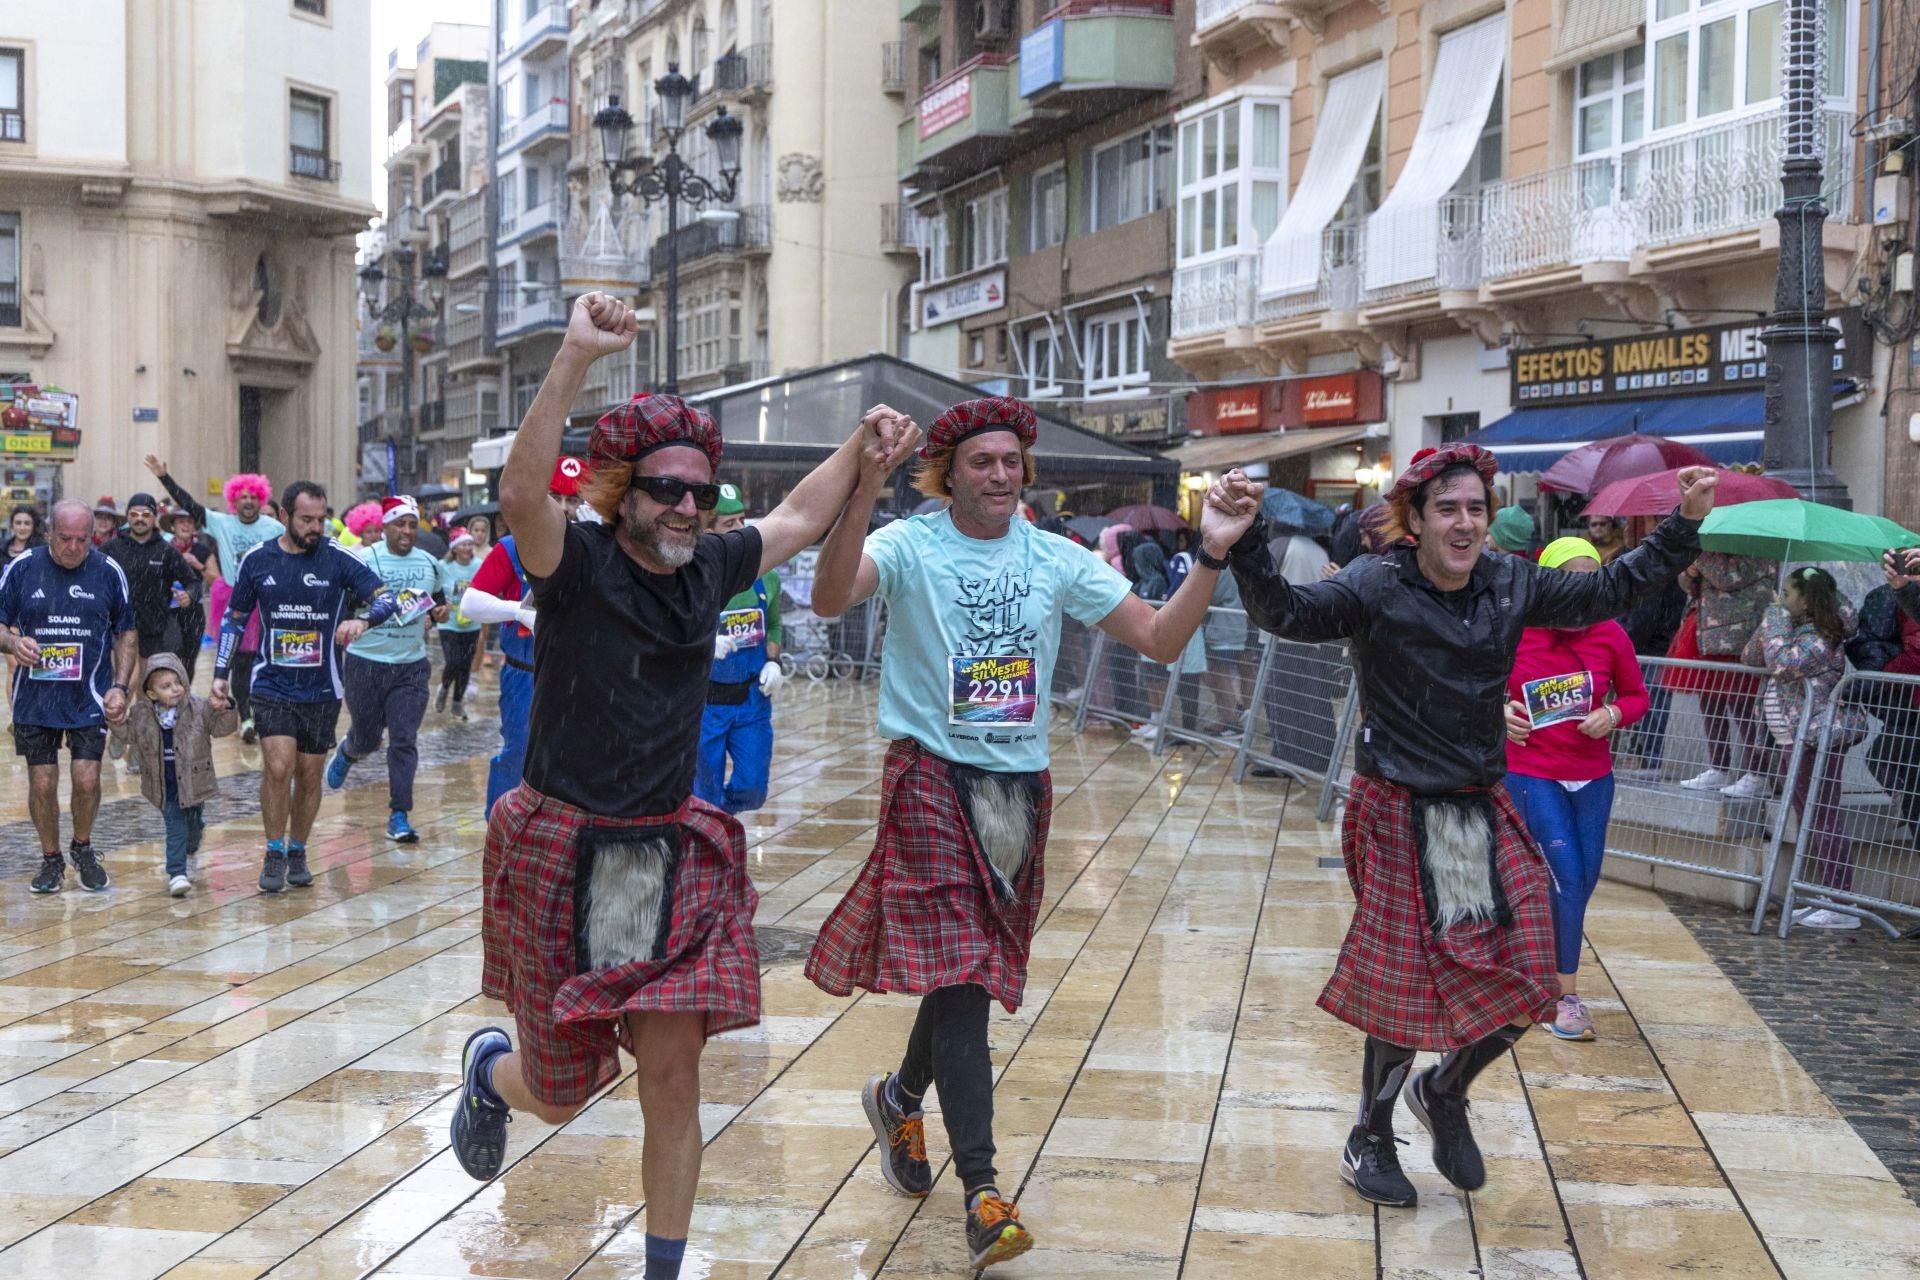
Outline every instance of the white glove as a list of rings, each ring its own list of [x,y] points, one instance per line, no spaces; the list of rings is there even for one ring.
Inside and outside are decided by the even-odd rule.
[[[535,630],[536,617],[537,611],[532,605],[522,603],[515,609],[515,619],[519,624],[530,632]]]
[[[783,669],[777,661],[770,661],[759,671],[758,680],[761,693],[770,699],[776,690],[787,678]]]
[[[719,661],[730,657],[738,647],[737,643],[731,635],[723,633],[717,633],[714,640],[714,660]]]

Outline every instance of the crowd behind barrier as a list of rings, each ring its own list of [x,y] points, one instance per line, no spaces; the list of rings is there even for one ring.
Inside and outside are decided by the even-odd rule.
[[[1805,703],[1784,742],[1763,711],[1757,668],[1645,656],[1639,662],[1652,704],[1646,717],[1612,735],[1617,791],[1607,838],[1608,857],[1748,885],[1754,933],[1766,926],[1769,908],[1779,907],[1779,933],[1785,937],[1796,911],[1812,904],[1858,916],[1898,936],[1889,916],[1920,917],[1920,677],[1850,670],[1824,715]],[[1319,820],[1328,821],[1347,792],[1359,719],[1357,690],[1344,643],[1304,644],[1261,633],[1239,609],[1212,608],[1194,643],[1174,665],[1152,662],[1096,630],[1067,619],[1048,692],[1058,714],[1070,716],[1076,733],[1095,721],[1127,727],[1156,755],[1182,743],[1233,756],[1233,776],[1284,776],[1315,792]],[[886,627],[884,606],[875,599],[827,626],[832,675],[878,675]],[[1742,783],[1735,794],[1684,786],[1711,767]],[[1837,711],[1850,704],[1867,711],[1868,733],[1856,740]]]

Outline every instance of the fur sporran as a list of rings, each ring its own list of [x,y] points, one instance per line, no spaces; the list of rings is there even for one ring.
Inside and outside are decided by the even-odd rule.
[[[1413,797],[1412,817],[1421,882],[1431,928],[1440,933],[1456,925],[1495,922],[1505,927],[1513,920],[1496,867],[1497,847],[1491,798],[1484,792],[1436,797]]]
[[[608,969],[663,957],[672,921],[674,881],[680,855],[681,835],[678,827],[645,830],[587,827],[580,832],[576,867],[574,924],[576,972]]]
[[[993,875],[995,891],[1005,900],[1016,897],[1014,887],[1032,851],[1037,809],[1037,775],[1025,773],[998,773],[953,763],[952,772],[955,787],[970,826]]]

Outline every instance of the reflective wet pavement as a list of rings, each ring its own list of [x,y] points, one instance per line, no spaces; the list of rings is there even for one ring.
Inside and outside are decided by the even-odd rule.
[[[1746,991],[1660,896],[1605,884],[1591,914],[1584,978],[1601,1039],[1565,1045],[1537,1031],[1483,1077],[1473,1114],[1491,1171],[1484,1191],[1462,1197],[1434,1174],[1425,1137],[1402,1110],[1403,1156],[1422,1197],[1418,1211],[1372,1210],[1336,1180],[1336,1154],[1350,1122],[1359,1037],[1313,1008],[1350,914],[1335,836],[1279,783],[1232,784],[1220,759],[1180,752],[1158,761],[1114,731],[1055,735],[1056,819],[1027,1007],[993,1021],[999,1163],[1041,1245],[991,1274],[1009,1277],[1355,1277],[1920,1276],[1920,1211],[1866,1140],[1788,1048],[1804,1035],[1792,1007]],[[503,1010],[479,996],[479,810],[489,738],[484,695],[473,725],[430,718],[412,847],[385,842],[383,765],[368,760],[320,810],[313,888],[268,899],[255,891],[259,825],[247,795],[259,753],[226,739],[216,754],[229,782],[187,899],[165,897],[156,817],[120,766],[109,764],[101,846],[116,880],[111,893],[29,896],[24,771],[8,756],[0,804],[7,870],[0,905],[0,1275],[197,1278],[401,1276],[638,1277],[642,1270],[639,1107],[626,1078],[560,1130],[517,1118],[506,1173],[486,1186],[468,1180],[445,1147],[461,1043]],[[801,684],[781,693],[773,799],[749,824],[750,869],[762,893],[766,1022],[711,1043],[703,1067],[707,1150],[687,1277],[965,1276],[959,1205],[937,1119],[928,1128],[939,1180],[925,1203],[886,1191],[855,1091],[871,1071],[895,1064],[913,1015],[910,999],[825,997],[800,974],[804,945],[870,848],[883,744],[873,735],[873,687]]]

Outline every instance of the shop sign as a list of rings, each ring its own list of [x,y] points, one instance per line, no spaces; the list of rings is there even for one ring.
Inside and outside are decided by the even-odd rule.
[[[1277,402],[1272,392],[1272,384],[1258,383],[1194,391],[1188,395],[1188,430],[1190,434],[1205,436],[1225,435],[1272,430],[1278,426]]]
[[[1063,20],[1056,18],[1035,28],[1022,38],[1020,49],[1019,92],[1022,97],[1029,97],[1061,82],[1064,77],[1064,53]]]
[[[7,432],[0,436],[0,455],[28,457],[49,461],[72,461],[77,453],[77,442],[57,441],[52,431],[26,431],[21,432]]]
[[[947,83],[931,88],[920,100],[918,137],[923,141],[951,126],[968,119],[971,115],[972,73],[967,71]]]
[[[1290,379],[1281,384],[1281,420],[1288,428],[1357,425],[1382,420],[1384,399],[1383,380],[1377,371],[1364,369],[1335,374]]]
[[[1169,434],[1169,410],[1164,402],[1105,408],[1100,412],[1082,412],[1074,415],[1073,420],[1078,426],[1107,437],[1165,439]]]
[[[1002,268],[930,287],[922,288],[919,295],[920,326],[926,328],[1000,308],[1006,301],[1006,271]]]
[[[1627,336],[1513,352],[1509,361],[1511,402],[1517,407],[1622,400],[1704,392],[1765,389],[1768,359],[1762,335],[1771,322],[1754,320],[1678,331]],[[1832,354],[1832,373],[1835,378],[1858,377],[1868,348],[1858,307],[1830,315],[1828,323],[1841,337]]]

